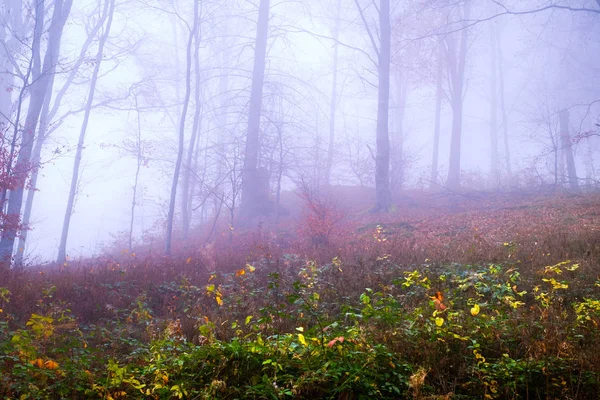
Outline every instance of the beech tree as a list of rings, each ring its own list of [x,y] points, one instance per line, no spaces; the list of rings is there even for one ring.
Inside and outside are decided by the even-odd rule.
[[[248,117],[242,186],[242,200],[240,212],[240,216],[245,219],[249,219],[257,215],[259,209],[264,206],[265,201],[261,183],[264,179],[258,167],[260,140],[260,127],[262,108],[262,101],[265,72],[265,64],[269,22],[270,0],[260,0],[256,33],[254,61]]]
[[[376,55],[376,59],[378,79],[378,96],[377,111],[375,169],[376,203],[373,208],[373,212],[387,212],[391,206],[390,175],[390,150],[389,129],[390,87],[391,35],[390,0],[380,0],[379,7],[375,7],[378,14],[379,43],[377,43],[375,35],[365,16],[365,9],[360,5],[359,0],[354,0],[373,50]]]

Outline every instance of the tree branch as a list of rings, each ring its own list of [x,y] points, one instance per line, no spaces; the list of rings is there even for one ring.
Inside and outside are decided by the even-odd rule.
[[[354,0],[362,21],[369,36],[370,40],[378,59],[379,59],[379,50],[365,17],[364,14],[363,10],[358,2],[358,0]]]

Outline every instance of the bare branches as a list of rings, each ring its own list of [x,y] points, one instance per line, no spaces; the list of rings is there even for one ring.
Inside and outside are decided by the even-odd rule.
[[[519,16],[535,14],[551,10],[559,10],[582,13],[600,14],[600,9],[595,9],[587,7],[577,7],[555,4],[551,4],[538,8],[527,10],[510,10],[505,6],[494,0],[494,2],[504,9],[504,11],[483,18],[473,19],[462,19],[448,22],[448,23],[432,30],[428,33],[421,36],[408,39],[410,41],[420,40],[437,36],[443,36],[461,31],[492,20],[509,15]],[[600,7],[600,0],[596,0],[599,4]]]
[[[363,10],[358,2],[358,0],[354,0],[359,13],[369,37],[374,50],[378,58],[379,58],[379,49],[372,33],[368,23],[364,15],[364,10]]]

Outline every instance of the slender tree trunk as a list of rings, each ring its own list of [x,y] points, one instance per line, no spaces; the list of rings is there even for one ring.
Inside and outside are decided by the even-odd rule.
[[[77,75],[80,67],[87,58],[88,50],[93,40],[102,26],[104,21],[100,20],[89,33],[85,42],[81,49],[75,65],[71,70],[64,84],[61,88],[56,96],[51,96],[46,96],[42,109],[40,117],[38,133],[31,158],[30,165],[34,167],[30,180],[30,188],[27,193],[23,215],[23,225],[27,227],[30,222],[34,200],[37,191],[36,187],[41,165],[41,159],[42,149],[49,133],[48,127],[55,117],[62,102],[64,96],[73,82]],[[26,248],[29,229],[24,229],[18,239],[17,250],[15,254],[15,266],[21,266]],[[54,83],[54,74],[51,74],[48,91],[52,94]],[[56,53],[56,59],[53,63],[55,66],[58,62],[58,52]],[[53,97],[53,104],[50,108],[50,100]]]
[[[579,192],[580,191],[573,152],[569,129],[569,110],[562,110],[559,114],[559,119],[561,140],[562,150],[566,160],[568,178],[570,189],[575,192]]]
[[[496,31],[493,22],[490,25],[490,47],[491,59],[490,72],[491,76],[490,81],[490,162],[490,180],[491,188],[495,189],[499,187],[499,171],[498,138],[498,133],[497,126],[498,122],[497,113],[498,109],[497,92],[497,71],[498,67],[496,46],[497,45]]]
[[[54,61],[59,50],[59,46],[65,24],[71,9],[72,0],[56,0],[54,4],[53,16],[51,21],[47,48],[41,73],[34,75],[34,80],[30,89],[30,99],[28,111],[22,135],[22,142],[13,173],[20,183],[11,193],[9,201],[7,214],[18,220],[20,216],[22,206],[26,180],[31,168],[30,162],[33,149],[34,139],[38,121],[46,96],[51,96],[49,89],[50,77],[55,73]],[[39,66],[41,58],[40,49],[41,32],[43,26],[44,2],[40,0],[36,6],[36,30],[32,55]],[[0,259],[5,261],[11,258],[17,231],[17,226],[10,229],[4,229],[3,236],[0,242]]]
[[[378,104],[376,146],[376,173],[375,177],[376,191],[376,203],[374,211],[379,211],[388,212],[391,206],[391,195],[389,183],[390,155],[389,128],[389,104],[390,82],[390,62],[391,40],[390,5],[390,0],[380,0],[379,20],[380,36],[380,44],[378,62]]]
[[[443,93],[443,77],[444,47],[441,38],[438,44],[438,54],[436,78],[436,98],[435,115],[434,130],[433,151],[430,182],[430,188],[435,188],[438,184],[438,175],[439,145],[440,137],[441,117],[441,113]]]
[[[326,168],[325,177],[325,184],[330,186],[331,180],[331,176],[333,165],[334,148],[335,138],[335,122],[338,98],[337,92],[338,86],[338,73],[339,51],[339,42],[338,44],[341,21],[341,0],[338,0],[337,5],[335,25],[333,35],[334,43],[333,66],[333,77],[329,115],[329,136]]]
[[[458,189],[460,185],[461,146],[462,142],[463,108],[464,82],[464,78],[467,48],[468,29],[464,26],[460,33],[460,44],[457,50],[454,45],[449,47],[449,51],[448,58],[450,62],[450,66],[453,118],[450,151],[450,155],[447,186],[453,189]],[[463,19],[468,20],[470,13],[470,1],[467,0],[464,5]]]
[[[139,179],[141,167],[143,163],[142,140],[141,115],[138,103],[137,93],[134,98],[137,118],[137,127],[136,150],[136,170],[134,180],[132,198],[131,204],[130,221],[128,243],[128,248],[131,253],[132,249],[133,235],[135,216],[135,212]]]
[[[499,86],[500,108],[502,120],[505,162],[507,178],[509,182],[512,181],[512,170],[508,132],[508,117],[505,103],[505,99],[504,66],[502,47],[501,41],[498,36],[496,36],[498,56],[498,70]]]
[[[80,166],[82,158],[88,124],[94,97],[99,71],[102,61],[104,48],[109,36],[112,23],[115,5],[115,0],[106,0],[103,12],[102,19],[107,21],[102,35],[99,41],[98,50],[95,59],[95,64],[92,76],[82,125],[78,141],[73,168],[70,189],[62,229],[61,237],[58,251],[57,262],[63,264],[66,260],[66,249],[71,218],[73,211],[79,178]]]
[[[404,150],[405,143],[404,122],[408,90],[408,81],[405,74],[400,72],[395,75],[396,81],[394,93],[395,101],[392,122],[394,128],[390,136],[391,152],[390,162],[391,164],[390,169],[391,173],[390,182],[391,192],[394,193],[403,187],[405,176],[405,168],[404,161],[405,157]]]
[[[276,210],[275,223],[278,224],[279,222],[281,209],[280,208],[282,182],[284,157],[285,157],[283,146],[283,133],[279,126],[277,130],[278,132],[279,159],[277,179],[276,194]]]
[[[179,133],[178,150],[171,188],[169,207],[167,218],[167,225],[165,245],[165,255],[171,255],[173,225],[176,201],[176,196],[185,143],[185,123],[191,95],[192,48],[197,31],[199,28],[199,19],[198,14],[199,6],[199,2],[195,0],[194,5],[193,25],[189,33],[186,54],[186,86],[183,105],[179,125]]]
[[[252,81],[250,100],[243,173],[242,180],[242,198],[240,214],[245,218],[252,218],[256,208],[260,208],[262,204],[256,204],[262,202],[262,194],[259,192],[261,187],[258,169],[260,123],[262,110],[262,104],[266,51],[270,6],[270,0],[260,0],[260,5],[258,18]]]
[[[188,148],[182,185],[182,228],[182,238],[187,240],[191,223],[191,205],[193,193],[190,189],[190,184],[194,158],[196,141],[199,133],[199,128],[202,108],[200,91],[201,87],[200,59],[199,54],[200,34],[200,29],[197,29],[195,35],[194,65],[195,77],[194,101],[195,105],[192,132]]]

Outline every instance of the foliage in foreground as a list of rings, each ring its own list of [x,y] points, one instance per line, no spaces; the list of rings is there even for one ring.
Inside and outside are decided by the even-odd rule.
[[[525,278],[514,265],[425,265],[408,270],[393,263],[386,255],[367,265],[344,264],[337,258],[323,267],[288,254],[277,269],[268,259],[248,265],[232,274],[209,274],[203,283],[192,284],[183,273],[178,280],[156,285],[140,286],[135,298],[127,287],[137,283],[123,279],[130,271],[112,268],[113,283],[104,285],[119,306],[104,304],[98,319],[82,322],[70,310],[71,306],[50,281],[36,300],[36,311],[23,320],[12,312],[14,295],[7,289],[0,289],[0,396],[7,398],[92,398],[113,399],[136,398],[331,398],[348,399],[371,398],[489,398],[596,398],[599,391],[600,356],[593,349],[600,349],[600,279],[581,275],[577,264],[566,262],[547,267]],[[357,283],[358,267],[369,274]]]

